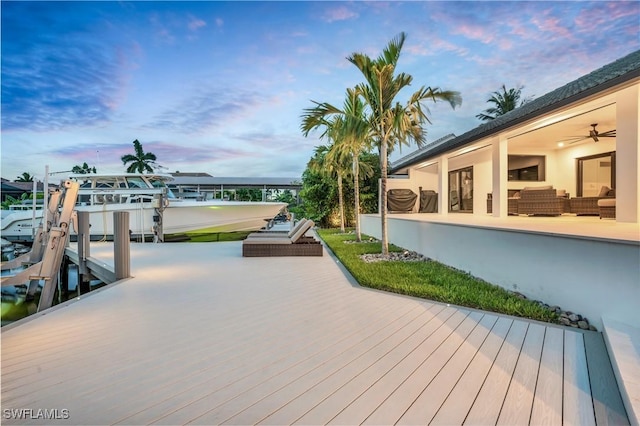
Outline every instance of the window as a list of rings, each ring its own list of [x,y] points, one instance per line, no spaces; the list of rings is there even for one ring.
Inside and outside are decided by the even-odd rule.
[[[508,155],[508,181],[545,181],[545,156],[539,155]]]

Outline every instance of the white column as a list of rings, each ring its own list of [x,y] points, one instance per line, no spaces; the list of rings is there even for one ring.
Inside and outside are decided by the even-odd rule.
[[[505,136],[501,135],[492,142],[492,215],[495,217],[499,217],[503,218],[508,216],[508,193],[507,189],[508,177],[508,155],[507,140]]]
[[[439,194],[438,201],[438,214],[443,215],[448,215],[449,208],[449,196],[448,173],[449,173],[448,158],[445,156],[440,156],[438,164],[438,190]]]
[[[640,134],[640,84],[635,85],[617,92],[616,102],[616,222],[640,223],[640,189],[639,180],[640,150],[639,146]]]

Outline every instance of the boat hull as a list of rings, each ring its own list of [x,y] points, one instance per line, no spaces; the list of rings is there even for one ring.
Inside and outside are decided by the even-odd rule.
[[[162,216],[162,234],[207,233],[242,231],[259,229],[278,214],[287,205],[283,203],[267,202],[202,201],[201,201],[172,200],[164,209]],[[157,211],[153,203],[109,204],[86,206],[77,206],[76,211],[89,213],[91,240],[113,239],[113,213],[117,211],[125,211],[129,213],[129,226],[131,237],[149,239],[154,237],[155,219],[159,219]],[[17,212],[2,219],[2,238],[11,241],[31,241],[33,233],[33,212]],[[36,213],[37,224],[41,221],[42,215],[41,211]],[[71,235],[75,236],[76,232],[72,226]]]

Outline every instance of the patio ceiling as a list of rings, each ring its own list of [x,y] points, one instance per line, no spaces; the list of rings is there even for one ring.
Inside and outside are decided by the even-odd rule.
[[[516,148],[520,150],[549,150],[566,149],[583,144],[598,143],[588,137],[592,124],[597,124],[597,130],[601,133],[611,130],[616,129],[616,108],[613,97],[609,96],[566,110],[538,120],[509,134],[509,149]],[[585,139],[575,141],[575,137],[584,135]],[[564,147],[558,146],[558,142],[564,141]]]

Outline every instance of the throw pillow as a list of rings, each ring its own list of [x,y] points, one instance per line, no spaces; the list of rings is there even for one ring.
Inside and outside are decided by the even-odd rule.
[[[615,189],[612,189],[608,191],[607,196],[611,197],[615,197]]]
[[[606,197],[610,189],[608,186],[602,186],[600,192],[598,196],[601,197]]]

